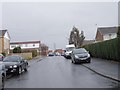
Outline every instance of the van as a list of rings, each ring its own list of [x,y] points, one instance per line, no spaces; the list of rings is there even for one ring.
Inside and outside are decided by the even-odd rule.
[[[75,49],[75,45],[73,44],[69,44],[71,45],[66,45],[66,48],[64,57],[67,59],[71,59],[71,54],[73,49]]]

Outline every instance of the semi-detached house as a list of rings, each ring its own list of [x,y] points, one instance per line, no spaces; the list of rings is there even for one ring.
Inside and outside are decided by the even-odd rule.
[[[10,50],[12,50],[16,47],[21,47],[22,50],[37,50],[37,52],[40,52],[41,50],[41,42],[39,41],[29,41],[25,42],[11,42],[10,45]]]
[[[118,27],[101,27],[97,29],[97,31],[95,41],[98,42],[108,40],[113,39],[117,37]]]
[[[9,54],[10,50],[10,36],[8,32],[8,30],[0,30],[0,53],[4,53]]]

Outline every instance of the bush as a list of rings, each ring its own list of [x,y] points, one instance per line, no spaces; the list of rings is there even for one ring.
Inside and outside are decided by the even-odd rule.
[[[21,53],[22,49],[21,51],[21,47],[16,47],[13,49],[13,53]]]
[[[37,50],[32,50],[32,57],[36,57],[37,55]]]
[[[30,57],[28,57],[24,59],[28,60],[31,60],[33,58]]]

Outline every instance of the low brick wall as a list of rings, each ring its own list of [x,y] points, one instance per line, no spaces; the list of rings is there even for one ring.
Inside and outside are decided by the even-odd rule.
[[[31,52],[29,53],[13,53],[9,55],[19,55],[26,59],[27,60],[33,59],[32,58],[32,53]]]

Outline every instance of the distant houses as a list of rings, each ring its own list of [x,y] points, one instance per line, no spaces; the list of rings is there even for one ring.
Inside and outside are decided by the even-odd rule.
[[[83,45],[88,45],[94,43],[100,42],[108,40],[113,39],[117,37],[118,27],[99,27],[97,30],[95,38],[95,40],[84,40],[82,45],[85,46]]]
[[[11,42],[10,45],[10,50],[12,50],[16,47],[21,47],[22,50],[37,50],[38,54],[41,50],[41,42],[39,41],[27,41],[25,42]]]
[[[48,46],[46,46],[46,45],[41,43],[41,41],[28,41],[24,42],[11,42],[10,45],[11,54],[13,50],[15,47],[21,47],[22,51],[25,52],[31,52],[33,50],[37,50],[37,53],[40,55],[46,55],[46,51],[48,50]]]
[[[0,53],[2,53],[9,54],[10,52],[10,36],[8,32],[8,30],[0,30]]]
[[[56,49],[54,52],[54,53],[62,55],[64,52],[64,50],[62,49]]]
[[[44,44],[41,44],[41,55],[46,56],[47,56],[48,52],[48,48],[50,48]]]
[[[108,40],[113,39],[117,37],[118,27],[100,27],[102,28],[98,28],[97,31],[95,39],[96,43],[97,42]]]

